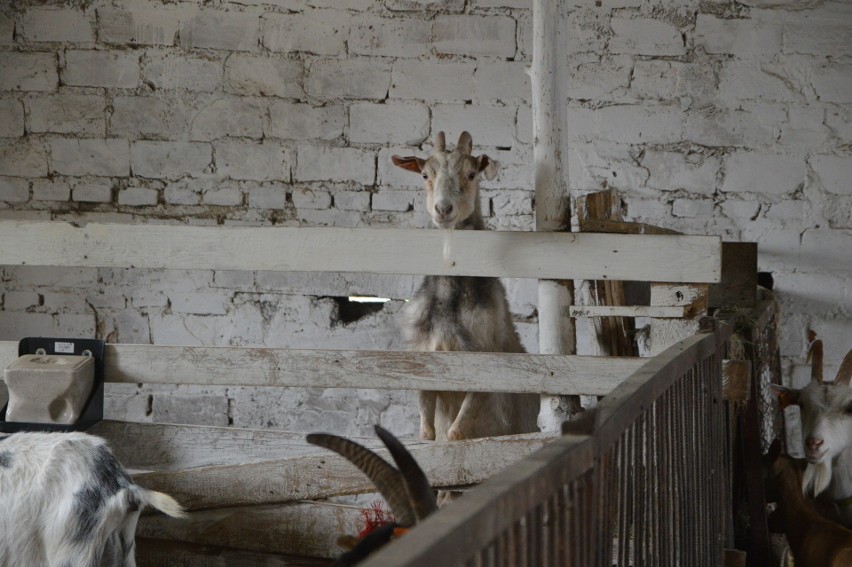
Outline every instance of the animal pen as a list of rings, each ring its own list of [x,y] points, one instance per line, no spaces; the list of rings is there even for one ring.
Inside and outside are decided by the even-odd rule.
[[[734,507],[744,501],[752,518],[750,560],[768,556],[759,480],[760,412],[766,412],[766,383],[777,381],[776,306],[770,296],[757,298],[754,262],[735,268],[741,257],[755,258],[753,248],[724,247],[718,237],[680,235],[620,221],[609,207],[586,206],[579,232],[565,232],[568,209],[560,65],[565,58],[560,47],[563,11],[556,0],[534,2],[535,56],[533,67],[535,150],[536,232],[460,231],[447,252],[442,231],[375,229],[122,225],[0,221],[0,241],[16,243],[0,249],[0,265],[352,272],[538,278],[541,354],[385,352],[112,344],[106,349],[106,381],[124,383],[523,392],[604,397],[595,407],[564,426],[563,435],[534,434],[443,443],[413,442],[408,446],[436,488],[478,485],[458,502],[433,515],[403,540],[373,555],[364,565],[599,565],[721,565],[725,550],[745,546],[735,540]],[[335,556],[335,536],[356,531],[357,507],[317,501],[372,490],[368,482],[346,462],[307,445],[300,435],[285,432],[174,425],[102,422],[89,431],[107,439],[140,485],[173,495],[193,513],[187,522],[145,516],[138,529],[140,565],[307,565]],[[639,358],[611,347],[609,357],[575,356],[572,316],[599,318],[621,333],[625,318],[650,317],[651,358]],[[611,301],[591,306],[572,306],[573,280],[597,280]],[[623,287],[614,282],[647,282],[648,304],[627,304]],[[709,307],[728,307],[733,282],[749,307],[709,320]],[[17,343],[0,343],[0,361],[4,366],[17,357]],[[775,423],[766,413],[764,429],[774,431]],[[733,384],[725,395],[724,377]]]

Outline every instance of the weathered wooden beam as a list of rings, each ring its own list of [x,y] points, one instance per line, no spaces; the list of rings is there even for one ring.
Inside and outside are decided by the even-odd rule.
[[[297,350],[265,348],[207,347],[109,344],[105,356],[105,380],[110,383],[183,384],[233,386],[315,387],[330,388],[366,388],[412,390],[477,391],[604,395],[644,363],[640,359],[579,356],[496,353],[375,351]],[[0,342],[0,369],[17,359],[17,342]]]
[[[608,279],[683,282],[717,282],[720,277],[721,255],[719,237],[552,233],[546,232],[456,231],[450,261],[444,260],[444,232],[439,230],[376,229],[362,228],[222,227],[142,224],[90,224],[80,227],[57,221],[4,221],[0,221],[0,241],[16,245],[0,247],[0,265],[35,265],[93,267],[345,272],[453,275],[561,279]]]
[[[682,306],[635,306],[613,305],[590,305],[588,306],[571,306],[569,312],[572,317],[644,317],[667,318],[681,318],[685,316],[686,312],[686,307]]]
[[[148,488],[169,493],[189,510],[289,502],[297,500],[325,498],[338,495],[371,492],[375,490],[367,478],[349,462],[336,454],[306,456],[239,465],[206,467],[170,472],[153,472],[134,475],[135,481]],[[443,487],[478,483],[543,446],[547,438],[543,433],[427,444],[412,447],[410,452],[425,472],[434,487]],[[375,451],[385,458],[389,458],[386,451]]]
[[[174,519],[161,514],[141,516],[137,530],[137,537],[223,547],[237,550],[323,558],[333,558],[343,552],[336,544],[336,539],[342,535],[356,535],[365,527],[360,507],[320,502],[299,502],[290,504],[238,507],[192,512],[187,519]]]

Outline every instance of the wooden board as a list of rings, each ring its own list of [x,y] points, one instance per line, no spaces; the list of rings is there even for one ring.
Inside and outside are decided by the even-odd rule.
[[[141,516],[137,530],[138,537],[224,547],[237,550],[315,557],[333,558],[343,552],[335,543],[340,535],[357,535],[364,527],[360,507],[329,503],[299,502],[293,504],[240,507],[194,512],[187,519],[179,520],[161,514]]]
[[[375,490],[367,478],[349,462],[333,453],[305,456],[240,465],[205,467],[180,471],[134,474],[134,479],[142,486],[170,494],[189,510],[289,502],[297,500],[325,498],[338,495],[371,492]],[[527,434],[523,435],[440,443],[434,442],[410,448],[412,454],[435,487],[443,487],[478,483],[543,446],[547,438],[544,434]],[[386,451],[375,451],[388,459]]]
[[[605,395],[644,363],[640,359],[580,356],[495,353],[427,353],[396,351],[291,350],[285,349],[229,347],[203,347],[109,344],[105,350],[105,381],[112,383],[180,384],[244,386],[401,389],[406,390],[489,391]],[[0,369],[17,359],[17,342],[0,342]]]
[[[351,272],[487,276],[558,279],[607,279],[680,282],[718,282],[721,275],[721,249],[719,237],[478,231],[455,231],[450,258],[444,260],[444,231],[358,228],[224,227],[139,224],[106,224],[90,223],[82,227],[56,221],[18,221],[0,220],[0,242],[12,242],[16,245],[0,247],[0,265],[20,265],[288,271]]]

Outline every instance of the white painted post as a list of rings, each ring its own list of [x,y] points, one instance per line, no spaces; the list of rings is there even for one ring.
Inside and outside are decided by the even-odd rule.
[[[566,98],[567,63],[563,31],[566,25],[565,3],[558,0],[533,0],[533,59],[531,71],[534,142],[534,174],[536,225],[536,231],[558,231],[570,229],[566,131]],[[574,354],[576,350],[574,321],[569,317],[568,310],[573,301],[573,281],[540,280],[538,293],[539,347],[541,354]],[[568,415],[568,402],[561,396],[543,396],[539,424],[545,432],[559,431],[560,425]]]

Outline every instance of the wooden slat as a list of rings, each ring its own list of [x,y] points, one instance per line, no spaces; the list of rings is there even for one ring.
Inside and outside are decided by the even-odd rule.
[[[721,249],[719,237],[476,231],[456,231],[449,260],[444,260],[444,231],[435,230],[263,227],[223,227],[135,224],[88,224],[82,227],[60,222],[0,220],[0,242],[15,242],[15,246],[0,246],[0,265],[20,265],[288,271],[351,272],[485,276],[560,279],[608,279],[680,282],[718,282],[721,274]]]
[[[142,486],[170,494],[189,510],[288,502],[298,500],[325,498],[338,495],[371,492],[375,490],[367,478],[347,460],[332,454],[299,457],[240,465],[205,467],[180,471],[134,474],[134,479]],[[543,446],[547,438],[543,433],[428,444],[412,447],[410,451],[435,487],[443,487],[478,483]],[[386,451],[375,451],[385,458],[389,458]]]
[[[105,362],[106,381],[113,383],[180,384],[246,386],[403,389],[408,390],[487,391],[604,395],[644,363],[639,359],[580,356],[495,353],[427,353],[396,351],[291,350],[285,349],[229,347],[203,347],[111,344],[106,347]],[[17,342],[0,342],[0,369],[17,359]]]
[[[613,305],[591,305],[587,306],[571,306],[569,311],[571,317],[644,317],[667,318],[680,318],[685,316],[685,307],[681,306],[635,306]]]
[[[336,545],[337,538],[342,535],[356,535],[365,527],[360,507],[328,503],[299,502],[290,504],[227,508],[194,512],[186,519],[174,519],[161,514],[144,516],[140,518],[137,530],[137,537],[225,547],[238,550],[315,557],[333,558],[343,552]]]

